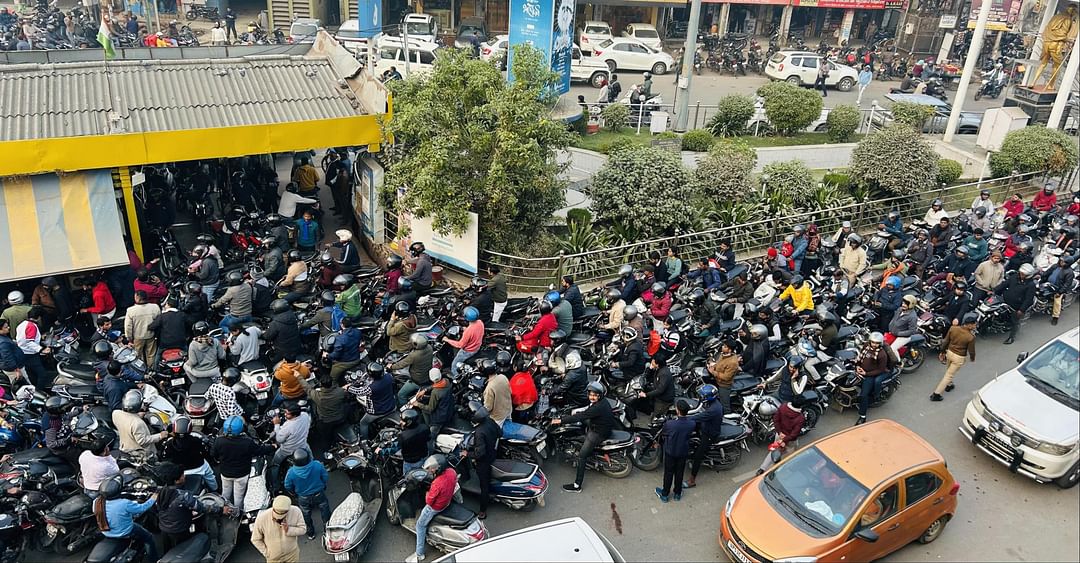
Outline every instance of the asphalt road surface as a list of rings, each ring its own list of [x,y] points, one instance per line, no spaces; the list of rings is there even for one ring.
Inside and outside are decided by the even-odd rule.
[[[956,388],[943,402],[932,403],[927,398],[944,368],[931,358],[918,372],[905,376],[903,385],[887,404],[871,411],[870,418],[892,418],[920,434],[943,453],[961,485],[959,511],[941,538],[929,545],[913,544],[887,558],[894,561],[1076,561],[1080,550],[1080,532],[1077,515],[1080,487],[1065,491],[1016,475],[972,446],[957,430],[967,400],[982,384],[1015,365],[1016,354],[1033,349],[1077,324],[1077,308],[1067,310],[1060,325],[1053,328],[1044,316],[1032,320],[1023,328],[1016,345],[1002,346],[1003,335],[979,338],[977,362],[966,364],[957,377]],[[580,516],[608,538],[629,561],[712,561],[725,560],[717,544],[718,518],[726,500],[740,483],[750,478],[766,451],[755,445],[730,472],[700,474],[698,487],[685,492],[681,503],[661,504],[653,492],[663,473],[636,470],[626,479],[616,480],[589,472],[582,495],[561,492],[561,485],[573,478],[570,466],[553,459],[543,467],[550,483],[545,506],[529,513],[516,513],[494,504],[485,523],[492,535],[567,516]],[[414,551],[415,536],[390,524],[382,515],[365,561],[401,561]],[[840,414],[829,410],[811,436],[816,439],[853,424],[856,414],[850,410]],[[322,550],[321,538],[311,542],[301,539],[302,561],[332,561]],[[243,531],[231,562],[262,561]],[[345,496],[347,485],[340,474],[333,474],[330,498],[333,507]],[[69,558],[47,557],[52,561],[81,561],[85,553]]]

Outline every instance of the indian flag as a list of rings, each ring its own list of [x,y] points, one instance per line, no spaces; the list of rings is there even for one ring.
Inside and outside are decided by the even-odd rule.
[[[105,19],[102,19],[96,39],[103,48],[104,48],[106,60],[112,60],[116,55],[108,25]]]

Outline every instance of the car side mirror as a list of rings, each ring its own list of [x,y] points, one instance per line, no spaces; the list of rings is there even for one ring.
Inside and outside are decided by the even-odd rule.
[[[855,537],[864,541],[868,543],[875,543],[879,539],[879,535],[870,528],[862,529],[854,533]]]
[[[1016,360],[1018,364],[1022,363],[1029,356],[1029,352],[1024,352],[1019,354],[1018,355],[1016,359]]]

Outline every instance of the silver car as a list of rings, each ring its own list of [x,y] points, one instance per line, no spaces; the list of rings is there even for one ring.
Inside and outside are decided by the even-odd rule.
[[[935,97],[923,94],[886,94],[885,98],[892,102],[905,102],[934,106],[934,114],[925,122],[923,129],[923,133],[938,134],[944,133],[949,116],[952,109],[950,104]],[[965,112],[961,111],[956,134],[977,134],[981,125],[983,114],[974,112]],[[891,111],[880,106],[875,106],[876,110],[872,115],[871,120],[872,125],[878,128],[886,127],[892,124],[893,118]]]

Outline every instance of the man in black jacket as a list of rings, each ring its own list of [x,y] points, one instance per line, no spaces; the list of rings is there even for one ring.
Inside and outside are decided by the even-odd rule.
[[[465,455],[472,460],[472,466],[476,468],[480,489],[480,504],[478,514],[479,519],[485,519],[490,498],[491,466],[497,456],[497,444],[502,432],[501,428],[491,419],[488,410],[478,401],[470,401],[468,406],[473,427],[472,440]],[[468,472],[469,466],[465,464],[463,478],[468,480],[469,476]]]
[[[564,275],[561,280],[561,291],[562,299],[571,305],[573,318],[576,320],[580,318],[584,315],[585,307],[582,294],[579,288],[574,282],[573,276],[569,275]]]
[[[596,446],[609,437],[616,424],[616,420],[609,403],[604,398],[606,391],[603,385],[598,382],[590,382],[588,386],[588,398],[591,405],[578,413],[565,417],[553,419],[552,424],[587,422],[587,434],[578,455],[577,469],[575,482],[563,485],[563,490],[574,493],[579,493],[582,489],[582,484],[588,460]]]
[[[692,455],[691,475],[685,488],[692,488],[696,486],[696,478],[705,455],[712,444],[718,440],[722,432],[724,411],[723,406],[718,399],[718,388],[710,383],[702,386],[696,391],[701,402],[701,409],[690,418],[697,424],[697,429],[699,436],[699,443]]]
[[[222,482],[222,495],[228,503],[238,507],[242,507],[247,488],[250,471],[254,464],[254,459],[259,456],[274,454],[275,446],[259,444],[243,432],[244,423],[240,416],[228,417],[223,426],[223,434],[216,438],[211,448],[211,455],[217,460]]]
[[[169,349],[182,349],[186,350],[189,342],[188,335],[188,324],[185,315],[176,308],[174,301],[170,298],[165,301],[162,313],[151,322],[149,329],[157,335],[158,345],[154,365],[150,369],[155,369],[157,364],[160,360],[162,352]]]
[[[1024,264],[1019,269],[1018,273],[1007,277],[995,290],[996,294],[1001,295],[1006,304],[1012,308],[1013,312],[1010,316],[1010,328],[1009,335],[1003,343],[1007,345],[1014,342],[1020,319],[1023,318],[1024,312],[1028,310],[1034,302],[1035,288],[1033,277],[1036,269],[1030,264]]]
[[[298,320],[289,303],[283,299],[277,299],[271,305],[272,318],[267,330],[263,333],[263,339],[272,344],[274,352],[280,357],[289,356],[295,357],[301,354],[302,348]]]
[[[953,285],[953,292],[949,296],[942,308],[941,313],[952,326],[958,325],[966,313],[971,310],[970,298],[967,292],[967,282],[960,280],[956,280]]]
[[[192,525],[193,513],[206,513],[208,509],[194,494],[184,488],[185,475],[180,466],[171,462],[165,462],[156,468],[163,480],[171,485],[163,487],[158,491],[157,508],[158,526],[164,537],[164,548],[167,552],[177,545],[191,538],[194,534]],[[230,515],[234,509],[226,504],[223,511]]]
[[[626,379],[644,374],[645,364],[644,348],[640,337],[635,329],[627,327],[622,330],[623,348],[619,355],[617,360],[612,362],[611,367],[620,369]]]
[[[654,374],[653,379],[647,390],[641,390],[638,394],[638,399],[634,401],[634,411],[639,410],[650,413],[655,417],[661,417],[665,415],[675,400],[675,388],[673,378],[669,367],[658,359],[659,353],[651,358],[649,365]]]
[[[751,327],[749,333],[750,341],[744,349],[742,355],[742,361],[741,365],[744,372],[759,377],[764,377],[766,374],[766,365],[769,357],[768,348],[768,331],[765,325],[756,324]]]
[[[553,400],[552,403],[560,405],[569,405],[575,407],[580,407],[587,406],[588,402],[586,388],[589,382],[588,372],[578,359],[575,363],[576,367],[572,369],[570,365],[573,360],[567,359],[567,370],[563,379],[555,389],[552,396],[558,396],[559,400]]]
[[[1060,255],[1057,259],[1056,264],[1047,271],[1044,279],[1053,286],[1055,290],[1053,299],[1051,325],[1057,325],[1061,313],[1064,295],[1071,291],[1075,279],[1075,275],[1068,263],[1067,259],[1064,255]]]

